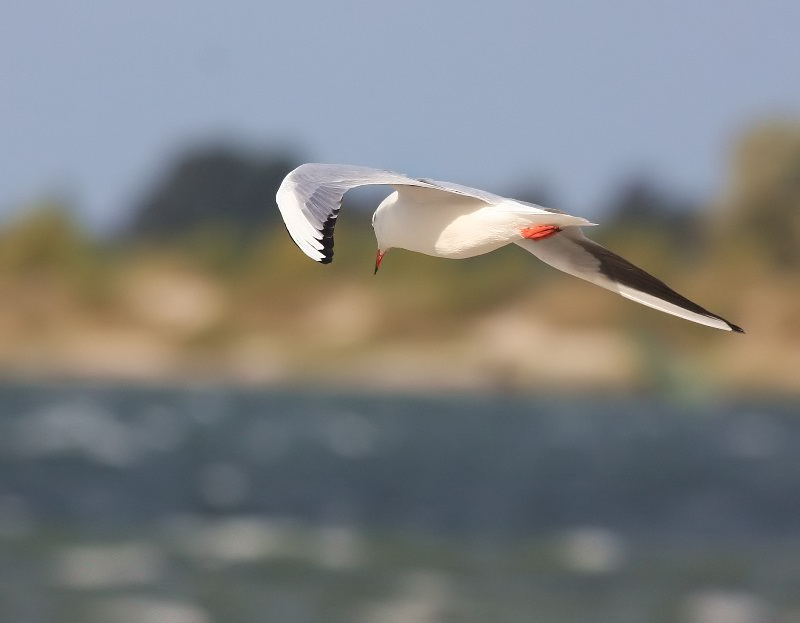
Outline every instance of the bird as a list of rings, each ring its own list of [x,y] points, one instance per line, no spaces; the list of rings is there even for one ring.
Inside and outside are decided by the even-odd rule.
[[[334,231],[344,194],[355,188],[371,185],[391,186],[394,190],[378,206],[371,218],[377,244],[374,273],[378,271],[387,252],[394,247],[442,258],[460,259],[481,255],[513,243],[555,268],[607,289],[635,302],[705,326],[743,334],[743,329],[678,293],[659,279],[584,235],[582,228],[596,225],[587,219],[524,201],[504,197],[468,186],[426,178],[414,178],[397,172],[358,165],[305,163],[288,173],[277,190],[276,202],[288,232],[295,244],[310,258],[324,265],[333,261]]]

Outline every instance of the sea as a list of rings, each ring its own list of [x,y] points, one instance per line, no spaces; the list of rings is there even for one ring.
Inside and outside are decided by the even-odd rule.
[[[303,388],[261,389],[209,385],[153,386],[66,383],[10,384],[0,384],[0,621],[14,623],[203,623],[220,622],[333,623],[634,622],[741,623],[800,620],[800,402],[752,399],[480,394],[414,395],[357,393]]]

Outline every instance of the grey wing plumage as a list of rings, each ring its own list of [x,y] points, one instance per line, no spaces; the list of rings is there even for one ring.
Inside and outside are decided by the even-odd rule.
[[[488,204],[496,204],[511,201],[507,198],[482,190],[462,185],[455,183],[425,178],[418,180],[432,187],[452,193],[470,197],[480,200]]]
[[[505,210],[526,213],[534,212],[541,213],[567,214],[560,210],[546,207],[526,201],[505,197],[486,191],[466,186],[451,182],[440,181],[427,178],[423,178],[419,181],[425,182],[438,189],[453,193],[472,197],[493,205],[503,205]],[[594,225],[588,221],[585,221],[584,225]]]
[[[366,167],[310,163],[302,165],[289,173],[283,181],[276,195],[276,200],[289,234],[301,250],[313,259],[322,263],[331,263],[333,255],[333,234],[343,195],[348,191],[359,186],[378,184],[426,184],[397,173]]]
[[[289,234],[300,249],[313,259],[322,263],[331,263],[333,255],[333,234],[343,195],[351,189],[367,185],[415,186],[474,198],[487,204],[514,203],[513,201],[485,191],[453,183],[427,179],[416,179],[396,172],[354,165],[310,163],[300,166],[289,173],[283,181],[276,195],[276,200]],[[541,208],[527,203],[528,208]]]
[[[704,325],[734,332],[744,332],[740,327],[709,311],[675,291],[662,281],[597,243],[585,237],[578,228],[566,228],[560,234],[541,240],[524,240],[516,242],[543,261],[563,271],[615,292],[629,299],[658,310]]]

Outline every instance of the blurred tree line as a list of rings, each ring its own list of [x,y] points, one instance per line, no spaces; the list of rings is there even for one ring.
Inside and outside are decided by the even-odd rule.
[[[730,243],[738,245],[764,259],[772,269],[783,271],[799,268],[800,264],[800,122],[775,121],[763,124],[745,133],[734,146],[727,184],[717,206],[717,219],[720,232]]]
[[[709,230],[716,230],[739,243],[743,237],[753,250],[781,269],[796,267],[800,261],[800,121],[775,121],[749,128],[735,143],[728,169],[728,182],[711,215],[704,213],[702,202],[678,196],[652,179],[641,177],[629,180],[604,207],[603,222],[622,235],[632,231],[654,230],[685,248]],[[258,232],[281,223],[273,198],[284,175],[301,162],[284,154],[252,154],[229,148],[211,148],[184,155],[140,204],[132,207],[132,217],[123,234],[126,239],[178,240],[212,228],[223,228],[245,242]],[[540,199],[541,192],[533,189],[522,198]],[[557,202],[547,198],[542,204],[558,208]]]
[[[166,175],[132,211],[132,218],[122,235],[130,239],[147,238],[165,241],[179,239],[199,229],[220,226],[246,239],[265,226],[276,222],[278,214],[274,207],[276,191],[284,176],[299,163],[285,154],[253,154],[227,147],[213,147],[187,153],[167,171]]]
[[[281,221],[273,199],[283,177],[300,162],[281,154],[267,155],[254,155],[228,148],[211,148],[185,154],[143,201],[132,208],[132,218],[122,234],[127,239],[174,240],[216,226],[231,230],[246,240],[261,228]],[[675,196],[652,180],[645,178],[635,178],[622,187],[606,208],[607,220],[626,228],[657,227],[671,231],[683,229],[695,219],[700,205]],[[537,188],[523,189],[513,196],[556,208],[556,203]],[[345,200],[353,204],[352,196]]]

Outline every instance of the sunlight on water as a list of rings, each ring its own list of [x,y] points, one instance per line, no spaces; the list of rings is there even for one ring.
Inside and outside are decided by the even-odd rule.
[[[785,432],[781,424],[767,414],[761,413],[749,413],[737,418],[732,425],[722,436],[722,442],[727,450],[732,456],[755,459],[768,459],[783,451],[785,443]]]
[[[455,597],[453,583],[445,573],[432,571],[413,571],[397,580],[392,596],[382,601],[367,604],[362,607],[359,620],[364,623],[404,623],[444,621],[449,608]]]
[[[72,454],[82,456],[100,463],[123,467],[139,460],[142,451],[130,427],[119,421],[113,413],[103,408],[101,404],[85,400],[49,405],[19,421],[15,433],[15,446],[22,456],[62,454],[67,455]]]
[[[123,596],[100,600],[91,609],[91,621],[101,623],[113,622],[118,623],[211,623],[212,619],[205,611],[194,604],[139,596]]]
[[[366,457],[374,452],[375,434],[375,427],[369,420],[355,413],[332,412],[326,415],[325,426],[325,440],[331,451],[343,457],[356,458]]]
[[[361,536],[357,531],[340,526],[324,526],[316,529],[310,552],[312,561],[321,567],[338,570],[344,570],[366,565],[367,561],[366,545]]]
[[[68,588],[90,590],[152,584],[156,583],[163,573],[165,562],[163,555],[150,543],[124,543],[109,545],[75,545],[65,547],[55,553],[51,573],[53,581],[56,585]]]
[[[282,559],[298,557],[303,545],[292,522],[288,521],[269,520],[255,517],[234,517],[219,521],[207,521],[197,518],[176,518],[166,520],[164,527],[170,543],[184,555],[188,556],[198,564],[215,566],[247,563],[261,560]]]
[[[800,455],[790,450],[800,444],[800,422],[794,405],[673,404],[634,399],[578,401],[527,398],[346,396],[259,392],[208,387],[184,389],[0,387],[0,621],[190,623],[277,621],[284,623],[468,623],[490,621],[737,623],[796,620],[800,604]]]
[[[599,574],[610,573],[618,570],[624,561],[625,551],[623,539],[611,531],[598,528],[582,528],[569,533],[563,538],[562,549],[562,557],[565,565],[568,569],[578,572],[589,574]]]
[[[764,603],[752,594],[728,591],[706,591],[689,596],[685,602],[685,614],[687,623],[761,623],[770,619]]]

